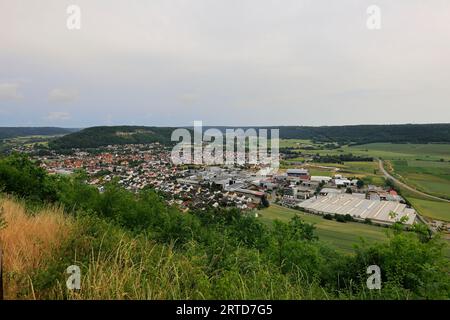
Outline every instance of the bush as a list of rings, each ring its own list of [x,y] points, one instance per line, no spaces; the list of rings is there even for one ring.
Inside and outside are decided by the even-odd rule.
[[[51,202],[57,200],[57,193],[51,178],[46,173],[43,169],[39,167],[29,160],[27,156],[18,154],[13,154],[13,155],[0,160],[0,190],[7,193],[16,195],[20,197],[24,197],[34,201],[42,201]]]
[[[349,222],[354,221],[354,219],[350,214],[346,214],[344,217],[346,221],[351,221]]]

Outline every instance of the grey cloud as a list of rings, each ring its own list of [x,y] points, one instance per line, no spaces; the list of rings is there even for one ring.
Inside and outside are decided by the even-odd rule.
[[[0,88],[0,98],[17,99],[25,91],[23,112],[15,118],[17,122],[33,121],[54,108],[56,103],[77,102],[77,111],[72,110],[72,121],[80,126],[110,122],[105,115],[114,114],[114,121],[158,125],[189,125],[193,119],[201,119],[213,125],[350,124],[387,122],[450,122],[450,89],[450,47],[449,0],[377,0],[382,14],[382,30],[370,31],[366,28],[367,8],[373,0],[159,0],[130,2],[123,0],[77,0],[82,16],[82,30],[68,31],[65,24],[67,1],[55,0],[29,1],[4,0],[0,3],[1,75],[7,79],[30,78],[33,82],[25,88]],[[57,83],[62,87],[46,94]]]
[[[18,83],[0,83],[0,100],[18,100],[23,98],[23,96],[20,92],[19,90],[20,88],[20,84]]]
[[[55,111],[54,112],[50,112],[45,116],[45,120],[51,121],[52,122],[56,122],[63,121],[71,119],[71,115],[67,112]]]
[[[49,93],[49,101],[54,102],[65,102],[63,103],[76,101],[78,99],[79,95],[78,91],[73,89],[68,89],[54,88],[56,89],[52,89]]]

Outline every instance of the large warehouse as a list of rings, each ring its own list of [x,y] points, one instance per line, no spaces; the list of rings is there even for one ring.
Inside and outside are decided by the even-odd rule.
[[[357,219],[369,219],[375,223],[387,224],[391,224],[405,216],[409,219],[404,224],[412,225],[416,218],[416,213],[414,209],[408,207],[402,203],[394,201],[390,201],[370,200],[366,199],[364,194],[334,194],[330,193],[325,196],[314,197],[299,204],[300,207],[309,212],[320,214],[339,214],[344,215],[348,214]],[[394,218],[392,212],[396,214]]]

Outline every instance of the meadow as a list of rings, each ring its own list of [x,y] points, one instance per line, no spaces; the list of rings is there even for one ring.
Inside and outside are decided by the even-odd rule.
[[[306,213],[301,211],[272,204],[269,208],[265,208],[259,212],[259,219],[269,227],[275,219],[284,222],[288,222],[293,217],[297,215],[303,220],[314,225],[319,239],[339,251],[346,254],[354,254],[357,247],[365,244],[384,243],[388,241],[390,232],[392,232],[389,228],[355,222],[348,222],[344,223],[325,219],[321,216]],[[414,204],[421,207],[425,207],[433,212],[441,212],[440,204],[433,201],[419,199],[415,199]],[[446,258],[450,258],[450,242],[444,250]],[[443,218],[436,214],[436,219]]]
[[[372,243],[387,240],[387,229],[382,227],[375,226],[354,222],[349,222],[343,223],[332,220],[327,220],[320,216],[309,214],[296,210],[273,204],[269,207],[260,211],[260,219],[269,226],[273,220],[277,219],[283,222],[287,222],[297,214],[304,220],[315,225],[319,239],[325,242],[339,250],[346,253],[353,253],[355,244],[361,244],[363,240],[368,243]]]

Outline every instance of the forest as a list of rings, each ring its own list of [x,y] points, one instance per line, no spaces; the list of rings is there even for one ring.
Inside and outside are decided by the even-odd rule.
[[[322,126],[318,127],[302,126],[256,127],[256,129],[267,129],[270,137],[270,129],[279,129],[279,139],[305,139],[323,143],[329,142],[352,145],[379,142],[406,143],[439,143],[450,142],[450,124],[403,124],[401,125],[363,125],[341,126]],[[54,149],[89,148],[93,148],[115,144],[133,144],[158,142],[167,145],[172,145],[171,135],[175,127],[117,126],[104,127],[93,127],[74,132],[58,138],[50,142],[49,146]],[[227,128],[238,129],[230,127],[215,127],[224,133]],[[212,128],[205,126],[204,130]],[[244,131],[249,127],[243,127]]]

